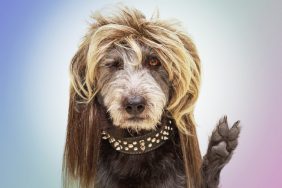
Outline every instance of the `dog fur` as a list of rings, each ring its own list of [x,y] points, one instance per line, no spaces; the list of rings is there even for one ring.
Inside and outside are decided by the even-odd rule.
[[[71,68],[71,83],[67,134],[63,166],[64,186],[69,187],[75,184],[79,187],[116,188],[204,188],[214,188],[218,186],[220,171],[229,160],[238,142],[238,137],[240,130],[238,121],[229,129],[226,116],[220,120],[210,139],[207,154],[201,159],[193,114],[195,103],[198,97],[200,84],[200,60],[194,44],[177,23],[163,21],[157,17],[147,20],[139,10],[123,7],[116,15],[106,16],[96,13],[95,18],[78,51],[72,59]],[[127,136],[140,135],[156,129],[169,119],[173,119],[173,126],[178,130],[174,136],[159,148],[145,154],[133,155],[121,153],[113,149],[106,140],[101,140],[101,131],[108,129],[114,129],[118,134]],[[142,98],[142,113],[133,115],[125,108],[127,101],[137,97]]]

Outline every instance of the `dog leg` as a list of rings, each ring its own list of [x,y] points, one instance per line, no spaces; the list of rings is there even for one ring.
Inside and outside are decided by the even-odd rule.
[[[217,188],[219,184],[220,173],[223,167],[228,163],[231,158],[232,154],[238,143],[238,139],[240,131],[239,121],[235,122],[233,126],[229,129],[227,121],[227,117],[226,116],[219,120],[218,124],[214,130],[210,139],[208,149],[206,154],[203,159],[202,167],[201,171],[203,178],[203,184],[202,188]]]

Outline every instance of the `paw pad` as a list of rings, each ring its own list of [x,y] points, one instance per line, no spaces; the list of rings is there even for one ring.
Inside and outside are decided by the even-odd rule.
[[[226,149],[227,144],[225,144],[227,143],[223,141],[221,142],[217,145],[212,147],[212,152],[217,154],[218,155],[222,157],[226,157],[229,153]]]

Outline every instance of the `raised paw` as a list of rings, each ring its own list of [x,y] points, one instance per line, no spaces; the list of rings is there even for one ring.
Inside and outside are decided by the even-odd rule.
[[[231,128],[229,128],[226,116],[221,119],[216,127],[212,133],[209,143],[207,152],[203,159],[202,169],[202,173],[205,183],[203,187],[208,188],[214,188],[218,187],[219,181],[219,177],[221,169],[228,163],[231,158],[232,154],[234,150],[238,144],[238,139],[240,131],[239,121],[235,122]]]
[[[238,139],[240,131],[239,122],[240,121],[235,122],[231,128],[229,128],[226,116],[221,119],[220,120],[218,124],[214,130],[210,139],[210,140],[207,153],[210,160],[217,159],[215,158],[221,157],[222,159],[226,158],[230,157],[229,156],[236,147],[238,144]]]

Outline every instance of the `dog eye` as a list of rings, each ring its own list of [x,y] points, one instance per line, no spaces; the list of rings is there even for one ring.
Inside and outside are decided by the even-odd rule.
[[[151,67],[157,67],[161,65],[160,60],[156,57],[149,57],[147,60],[146,64]]]
[[[117,69],[121,68],[122,63],[119,61],[112,61],[114,62],[109,62],[105,64],[105,67],[112,68],[116,68]]]

